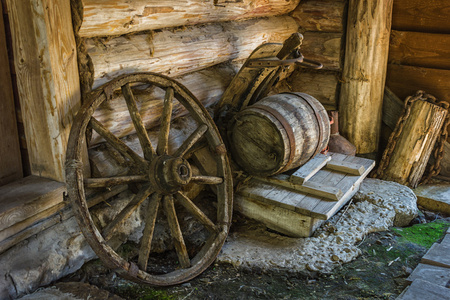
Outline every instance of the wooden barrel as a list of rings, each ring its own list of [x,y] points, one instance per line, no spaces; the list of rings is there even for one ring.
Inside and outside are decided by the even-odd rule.
[[[268,176],[286,171],[304,164],[327,146],[330,134],[329,118],[325,109],[318,100],[305,93],[283,93],[264,98],[255,104],[248,107],[236,114],[231,123],[228,132],[232,156],[236,163],[250,174]]]

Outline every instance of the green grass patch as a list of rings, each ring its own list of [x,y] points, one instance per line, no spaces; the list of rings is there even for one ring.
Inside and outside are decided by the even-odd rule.
[[[394,232],[410,242],[429,248],[437,241],[442,238],[445,232],[450,225],[450,223],[442,220],[438,220],[436,221],[424,224],[417,224],[410,227],[400,228],[391,228]]]

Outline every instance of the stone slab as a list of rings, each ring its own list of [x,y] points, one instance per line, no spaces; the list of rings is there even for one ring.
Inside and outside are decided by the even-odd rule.
[[[443,300],[450,299],[450,291],[449,289],[424,280],[417,279],[413,281],[413,283],[395,300],[421,300],[425,299],[430,300]]]
[[[421,262],[424,263],[431,265],[439,266],[441,267],[450,268],[450,247],[447,247],[446,245],[435,243],[422,258]]]
[[[427,185],[422,185],[415,189],[414,192],[416,195],[418,200],[417,204],[426,208],[433,211],[440,212],[445,214],[450,215],[450,184],[431,184]]]
[[[450,268],[447,268],[420,263],[406,280],[411,283],[416,280],[419,279],[427,281],[443,287],[448,287],[450,280]]]

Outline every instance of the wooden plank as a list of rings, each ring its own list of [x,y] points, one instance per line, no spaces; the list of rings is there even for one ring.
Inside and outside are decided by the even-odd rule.
[[[444,69],[450,69],[450,34],[425,33],[419,32],[398,31],[392,30],[391,35],[389,49],[389,54],[388,63],[393,64],[405,65],[429,68]]]
[[[435,0],[431,1],[415,0],[395,0],[393,5],[392,22],[392,28],[396,30],[443,33],[450,33],[450,2],[446,0]]]
[[[450,184],[425,184],[427,185],[422,185],[413,190],[417,197],[417,204],[422,206],[432,211],[436,211],[441,212],[445,214],[450,214]]]
[[[135,0],[131,1],[125,0],[81,0],[74,1],[75,23],[79,29],[78,34],[85,37],[101,36],[122,35],[127,33],[173,27],[192,25],[196,24],[217,22],[287,14],[297,6],[300,0],[288,1],[282,0],[260,1],[247,0],[233,1],[220,1],[224,3],[216,1],[192,0],[185,1],[165,0]]]
[[[396,300],[421,300],[425,299],[432,300],[443,300],[450,299],[450,294],[448,288],[437,285],[432,282],[420,279],[415,279],[412,283]]]
[[[301,68],[297,70],[286,80],[288,89],[279,92],[289,91],[298,92],[303,92],[308,94],[319,100],[324,107],[328,110],[338,110],[338,92],[340,85],[339,80],[340,74],[336,72],[312,71]]]
[[[344,193],[344,194],[339,202],[335,203],[327,201],[322,201],[314,207],[313,212],[319,214],[325,214],[329,218],[335,214],[347,201],[349,201],[358,190],[361,183],[368,175],[375,165],[375,161],[358,157],[348,156],[345,160],[350,162],[363,165],[366,171],[360,176],[348,174],[342,177],[340,181],[335,184],[335,186],[340,188]],[[330,180],[330,184],[334,181]],[[333,175],[337,176],[338,174]]]
[[[308,180],[318,172],[324,166],[331,160],[331,156],[324,155],[319,153],[312,159],[302,166],[296,171],[292,174],[289,180],[294,183],[298,184],[302,184]]]
[[[76,47],[71,19],[70,0],[49,0],[23,1],[7,0],[11,29],[19,95],[32,174],[60,181],[65,181],[64,168],[66,145],[73,117],[80,105],[80,91]]]
[[[272,177],[254,177],[256,180],[281,186],[292,190],[301,192],[316,195],[314,196],[324,197],[328,199],[336,201],[339,200],[342,195],[342,191],[339,189],[329,187],[320,183],[308,181],[302,185],[296,184],[289,182],[289,176],[285,175],[277,175]]]
[[[341,134],[357,147],[356,153],[367,154],[377,152],[381,125],[382,106],[389,46],[389,37],[391,25],[392,0],[349,0],[349,6],[347,25],[345,57],[340,95],[339,111],[340,115]]]
[[[0,230],[2,230],[27,219],[37,214],[58,204],[63,201],[63,193],[65,190],[65,185],[66,184],[43,178],[34,176],[28,176],[26,178],[4,186],[0,188]]]
[[[309,31],[330,32],[338,32],[342,33],[344,29],[344,17],[346,13],[346,1],[342,0],[323,0],[319,1],[315,0],[302,0],[300,3],[290,15],[296,20],[299,25],[301,32]]]
[[[419,279],[434,283],[440,286],[446,287],[446,286],[450,280],[450,269],[442,267],[420,263],[406,280],[408,282],[412,282]]]
[[[446,70],[397,65],[389,64],[387,70],[386,84],[391,90],[394,93],[401,99],[406,99],[406,97],[414,94],[418,90],[423,90],[437,98],[438,100],[450,102],[450,86],[448,83],[448,78],[450,78],[450,70]]]
[[[302,54],[307,58],[313,60],[323,63],[323,70],[341,70],[341,47],[342,33],[316,32],[304,32],[304,38],[301,49]]]
[[[346,173],[353,175],[358,175],[358,176],[362,175],[365,171],[365,167],[362,165],[349,162],[345,161],[346,162],[332,161],[331,161],[326,164],[326,168],[335,171]]]
[[[256,47],[264,43],[281,43],[298,30],[298,26],[292,18],[287,16],[281,16],[264,19],[256,19],[239,22],[216,23],[199,26],[191,26],[179,30],[167,29],[155,32],[143,33],[128,36],[88,39],[86,41],[86,50],[92,62],[91,77],[87,79],[92,81],[94,89],[120,75],[138,72],[154,72],[175,77],[203,69],[230,60],[247,58]]]
[[[0,135],[2,139],[0,146],[0,165],[2,166],[0,169],[0,186],[10,183],[23,177],[22,170],[22,163],[20,149],[19,138],[17,126],[14,99],[8,54],[7,43],[4,26],[2,5],[0,5],[0,90]]]
[[[426,254],[422,257],[421,262],[422,263],[441,267],[450,268],[450,247],[440,244],[436,243],[431,246],[431,247]]]

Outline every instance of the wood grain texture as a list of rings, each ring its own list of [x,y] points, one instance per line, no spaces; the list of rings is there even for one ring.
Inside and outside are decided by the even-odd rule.
[[[175,29],[111,38],[98,38],[86,40],[87,53],[92,61],[92,71],[93,89],[122,74],[150,71],[175,77],[206,68],[230,60],[247,58],[258,45],[269,42],[282,42],[297,30],[297,25],[292,18],[285,16],[237,22],[215,23],[202,26],[192,26],[179,29]]]
[[[302,0],[298,6],[290,14],[298,23],[302,32],[308,31],[329,32],[338,32],[342,33],[344,30],[344,19],[346,11],[346,1],[342,0],[323,0],[319,1],[315,0]]]
[[[22,178],[22,163],[20,150],[19,137],[16,119],[16,114],[15,110],[14,99],[8,54],[7,43],[4,26],[2,6],[0,4],[0,100],[0,136],[2,137],[2,141],[0,145],[0,165],[2,166],[0,169],[0,186],[1,186]]]
[[[446,0],[435,0],[431,1],[415,0],[395,0],[393,8],[393,19],[392,28],[396,30],[425,32],[446,33],[450,33],[450,2]]]
[[[176,78],[180,82],[190,90],[205,107],[210,107],[217,103],[221,97],[234,76],[234,71],[228,66],[220,65]],[[120,138],[134,133],[135,129],[131,121],[126,103],[123,97],[119,96],[105,102],[94,112],[94,117],[113,133]],[[163,107],[164,91],[151,87],[147,90],[136,91],[135,95],[137,102],[137,107],[144,123],[145,127],[149,129],[159,125]],[[174,101],[173,119],[177,118],[187,114],[187,110],[176,101]],[[100,142],[101,138],[95,133],[89,145],[94,145]]]
[[[322,72],[316,71],[312,72],[299,69],[293,73],[291,77],[286,80],[289,91],[299,92],[303,92],[311,95],[321,102],[322,105],[328,110],[337,110],[338,106],[338,91],[340,86],[339,79],[339,74],[334,72]]]
[[[16,73],[23,120],[32,174],[54,179],[60,181],[64,181],[64,164],[67,139],[73,115],[79,107],[80,101],[79,84],[75,43],[71,21],[70,0],[57,1],[53,0],[25,1],[17,1],[7,0],[12,34]]]
[[[396,31],[392,30],[390,39],[388,63],[392,64],[396,64],[441,69],[450,69],[450,34],[425,33],[419,32]]]
[[[79,24],[80,28],[78,34],[84,37],[122,35],[127,33],[173,27],[215,22],[263,17],[286,14],[294,9],[301,0],[281,0],[261,1],[247,0],[226,2],[215,6],[216,1],[192,0],[185,1],[163,0],[136,0],[132,1],[122,0],[105,0],[101,1],[91,0],[82,0],[76,5]]]
[[[343,74],[343,82],[341,86],[339,109],[340,113],[340,133],[357,147],[357,153],[372,153],[377,151],[381,124],[382,104],[389,44],[389,37],[391,25],[392,0],[385,0],[381,1],[373,0],[368,1],[362,0],[350,0],[347,24],[346,52]]]
[[[342,33],[314,32],[307,32],[303,34],[304,38],[302,45],[301,52],[306,58],[314,60],[319,62],[323,64],[323,70],[341,70],[341,45]]]
[[[381,179],[394,181],[415,188],[418,184],[425,170],[426,165],[433,149],[437,138],[440,134],[440,130],[447,114],[447,110],[443,108],[425,101],[418,100],[412,103],[410,114],[404,123],[403,128],[400,134],[383,175]]]
[[[423,90],[434,96],[440,101],[445,101],[450,102],[450,86],[448,83],[448,78],[450,78],[450,70],[446,70],[397,65],[389,64],[387,70],[386,84],[400,99],[404,100],[408,96],[413,95],[418,90]]]
[[[57,205],[63,201],[63,193],[65,190],[65,185],[62,183],[39,177],[33,176],[29,176],[4,186],[0,188],[0,203],[3,203],[0,207],[0,230],[3,230],[27,219],[38,213]]]

